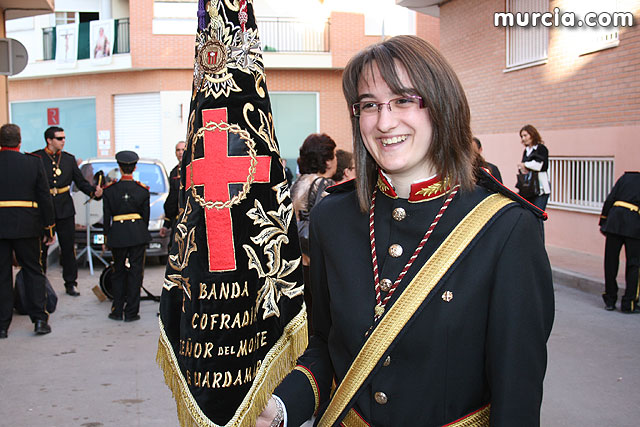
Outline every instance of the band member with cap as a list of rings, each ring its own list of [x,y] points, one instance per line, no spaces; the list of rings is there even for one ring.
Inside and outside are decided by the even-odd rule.
[[[46,299],[45,276],[40,261],[41,246],[53,243],[55,239],[54,229],[55,223],[53,207],[45,173],[42,163],[36,156],[20,153],[21,139],[20,128],[14,124],[5,124],[0,129],[0,205],[0,338],[7,338],[13,311],[12,253],[15,253],[17,260],[23,271],[25,282],[27,299],[25,307],[35,327],[36,334],[43,335],[51,332],[46,311]]]
[[[606,236],[604,265],[605,285],[605,291],[603,295],[606,310],[611,311],[615,310],[618,288],[616,278],[618,273],[620,252],[623,244],[625,248],[626,264],[625,277],[626,289],[621,301],[620,309],[624,313],[640,313],[638,306],[639,295],[640,243],[640,172],[634,171],[624,173],[617,181],[604,203],[601,215],[600,224],[601,232]]]
[[[258,426],[278,425],[286,416],[288,426],[297,426],[315,414],[317,426],[539,426],[543,383],[547,358],[546,345],[555,315],[551,270],[542,239],[542,221],[547,215],[500,184],[483,166],[472,142],[469,107],[462,86],[450,65],[431,44],[415,36],[396,36],[364,49],[350,60],[343,73],[343,91],[351,114],[357,179],[330,188],[331,192],[314,207],[310,220],[311,278],[314,334],[297,367],[280,384],[259,420]]]
[[[113,293],[113,301],[111,311],[108,317],[114,320],[122,320],[124,315],[124,322],[139,320],[140,290],[142,284],[146,245],[152,239],[148,229],[150,209],[150,194],[147,186],[133,179],[133,174],[139,157],[134,151],[120,151],[115,155],[121,172],[121,179],[106,186],[104,190],[103,200],[104,232],[107,246],[111,251],[113,256],[114,268],[112,279]],[[125,265],[127,258],[129,262],[129,268]]]
[[[180,188],[181,176],[180,171],[182,162],[182,158],[187,144],[183,141],[179,141],[175,147],[175,153],[178,163],[171,171],[169,177],[169,192],[164,204],[164,209],[165,215],[163,227],[161,228],[159,233],[161,237],[165,237],[171,229],[171,237],[169,245],[171,245],[173,241],[173,228],[177,220],[179,214],[178,199]]]
[[[76,288],[78,271],[74,245],[75,225],[75,210],[70,191],[70,187],[73,182],[84,193],[91,197],[100,198],[102,194],[102,188],[94,186],[85,179],[79,169],[75,156],[63,150],[66,139],[64,129],[53,126],[47,129],[44,134],[47,146],[34,152],[42,161],[48,181],[55,211],[56,231],[58,238],[64,283],[67,294],[73,296],[80,295]],[[47,267],[48,246],[44,246],[41,255],[41,262],[46,273]]]

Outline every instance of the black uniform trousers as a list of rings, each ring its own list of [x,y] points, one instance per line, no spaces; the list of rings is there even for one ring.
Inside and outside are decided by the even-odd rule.
[[[112,313],[119,317],[124,313],[125,319],[131,318],[137,315],[139,311],[140,299],[140,291],[143,279],[143,272],[145,257],[146,244],[136,246],[116,248],[111,248],[114,262],[114,269],[112,277],[112,290],[113,294]],[[125,262],[128,257],[130,267],[126,269]]]
[[[621,311],[633,311],[638,303],[639,293],[640,246],[640,239],[637,239],[612,233],[605,233],[606,237],[604,266],[605,276],[605,293],[603,296],[605,303],[615,304],[617,297],[618,287],[616,279],[618,273],[619,263],[619,255],[623,244],[625,248],[626,266],[625,273],[626,289],[621,301]]]
[[[60,248],[60,254],[63,273],[63,278],[67,289],[77,285],[78,270],[75,249],[75,216],[66,218],[56,219],[56,232]],[[42,244],[43,248],[41,254],[41,263],[46,274],[47,266],[48,246]]]
[[[40,237],[17,239],[0,239],[0,329],[8,329],[12,319],[14,301],[13,296],[13,286],[12,253],[15,253],[18,262],[23,270],[26,294],[25,308],[33,323],[39,320],[48,321],[48,314],[46,310],[46,299],[45,276],[39,260],[41,241]]]

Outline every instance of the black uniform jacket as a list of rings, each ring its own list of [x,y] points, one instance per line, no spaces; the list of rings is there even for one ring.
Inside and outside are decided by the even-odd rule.
[[[29,238],[42,236],[44,228],[47,235],[53,236],[53,227],[55,223],[53,207],[42,162],[35,156],[5,149],[0,152],[0,203],[6,206],[0,208],[0,238],[7,239]],[[37,203],[37,207],[10,207],[11,202]]]
[[[179,213],[178,204],[178,199],[180,188],[180,165],[176,165],[171,171],[169,177],[169,192],[167,198],[164,203],[164,207],[165,217],[163,226],[167,228],[171,228],[175,222]]]
[[[640,239],[640,172],[635,171],[633,172],[625,172],[617,181],[604,203],[600,221],[601,231],[607,233],[617,234],[622,236]],[[615,202],[623,202],[618,204],[614,207]]]
[[[148,230],[150,207],[150,197],[148,188],[140,182],[125,178],[115,182],[104,188],[103,199],[104,230],[107,246],[114,248],[135,246],[148,243],[152,238]],[[139,216],[139,218],[125,219],[118,219],[119,215]]]
[[[75,215],[75,210],[70,192],[67,187],[74,183],[85,194],[92,196],[95,189],[83,176],[78,167],[76,159],[73,155],[64,151],[61,151],[54,155],[48,153],[46,149],[41,149],[32,153],[39,157],[42,161],[49,185],[53,192],[53,201],[56,218],[67,218]],[[56,193],[56,189],[60,189],[67,190]],[[62,174],[55,175],[58,168]]]
[[[508,204],[478,233],[452,267],[443,277],[385,353],[361,388],[352,406],[371,426],[442,426],[491,403],[491,426],[538,426],[547,356],[546,345],[554,318],[554,300],[551,271],[541,234],[543,213],[487,176],[488,186],[457,194],[388,304],[392,305],[417,272],[462,218],[482,200],[498,190],[521,202]],[[365,334],[373,323],[375,296],[370,247],[368,214],[359,210],[355,190],[344,189],[328,195],[313,209],[311,221],[311,265],[314,335],[298,364],[305,368],[294,370],[274,392],[285,402],[290,426],[297,426],[313,413],[315,401],[312,381],[317,385],[320,417],[326,407],[332,380],[339,384],[366,339]],[[417,203],[384,195],[378,189],[375,216],[375,234],[380,277],[395,281],[443,204],[443,197]],[[392,258],[387,251],[391,244],[400,244],[404,250],[400,258]],[[405,208],[406,218],[400,221],[391,218],[396,207]],[[386,394],[386,403],[377,403],[377,392]]]

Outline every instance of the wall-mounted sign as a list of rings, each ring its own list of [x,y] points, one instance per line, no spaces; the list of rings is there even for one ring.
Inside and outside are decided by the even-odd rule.
[[[56,126],[60,125],[60,117],[59,108],[47,108],[47,124],[50,126]]]

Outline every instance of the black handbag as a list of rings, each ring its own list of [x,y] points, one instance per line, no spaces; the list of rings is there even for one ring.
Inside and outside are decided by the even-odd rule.
[[[19,314],[28,314],[27,311],[25,302],[27,298],[26,286],[24,280],[24,274],[22,268],[15,276],[14,301],[14,309]],[[58,298],[49,280],[45,277],[46,298],[46,302],[45,306],[48,313],[53,313],[56,309]]]
[[[300,219],[297,220],[297,224],[299,240],[302,253],[309,256],[309,215],[307,211],[303,211],[305,212],[300,212]]]
[[[530,171],[526,173],[518,173],[517,178],[516,188],[518,188],[520,196],[526,199],[531,199],[535,197],[539,194],[539,187],[538,172],[534,171]]]
[[[315,193],[313,190],[315,184],[322,177],[316,177],[310,186],[307,195],[307,209],[298,213],[299,218],[297,222],[298,233],[300,244],[302,254],[309,256],[309,225],[310,213],[316,201],[318,194],[317,187]]]

